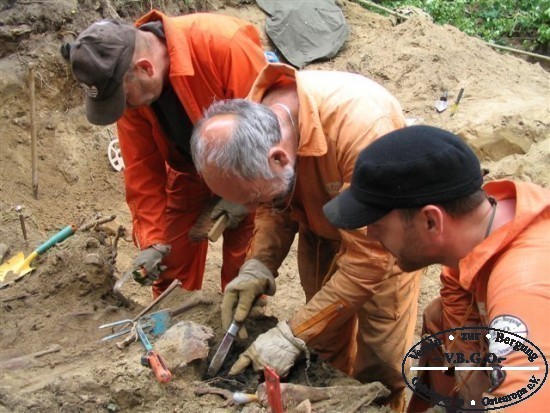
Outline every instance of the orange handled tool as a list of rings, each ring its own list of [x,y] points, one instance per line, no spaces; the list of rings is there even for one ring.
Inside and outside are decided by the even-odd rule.
[[[141,364],[148,367],[152,369],[155,376],[160,383],[167,383],[170,381],[172,376],[163,359],[157,352],[153,350],[152,346],[147,337],[141,326],[137,322],[135,326],[139,338],[146,350],[146,354],[142,356],[141,360]]]
[[[171,379],[172,376],[163,359],[160,354],[153,350],[149,350],[146,354],[142,356],[141,361],[142,364],[151,368],[158,382],[163,383],[168,383]]]

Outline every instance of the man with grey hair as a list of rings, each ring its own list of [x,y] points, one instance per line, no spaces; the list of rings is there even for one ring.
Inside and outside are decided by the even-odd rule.
[[[268,364],[280,375],[286,375],[297,359],[309,347],[341,371],[363,382],[382,381],[393,393],[389,404],[398,412],[404,408],[404,381],[400,371],[403,358],[412,341],[416,320],[420,272],[405,273],[396,265],[393,257],[379,243],[368,241],[366,227],[353,231],[339,230],[328,222],[321,207],[349,186],[356,157],[363,148],[386,133],[405,126],[402,110],[396,99],[380,85],[360,75],[333,71],[297,71],[283,64],[269,64],[257,77],[248,100],[234,100],[215,103],[207,110],[203,119],[196,124],[191,141],[191,151],[197,169],[214,193],[256,211],[255,230],[247,258],[237,278],[228,284],[222,303],[222,325],[227,329],[233,320],[242,325],[239,334],[243,337],[246,333],[243,322],[256,311],[257,300],[264,294],[275,294],[277,272],[298,233],[298,270],[307,303],[287,321],[282,321],[274,328],[260,335],[231,368],[230,374],[238,374],[250,365],[257,370]]]
[[[270,182],[274,187],[275,194],[262,194],[260,190],[254,190],[249,184],[242,188],[236,185],[235,190],[243,189],[243,193],[235,197],[247,201],[241,204],[253,210],[261,203],[282,201],[284,197],[290,190],[295,178],[294,161],[290,164],[283,164],[279,174],[270,167],[268,154],[272,148],[281,142],[281,132],[278,119],[274,112],[265,106],[256,104],[242,99],[235,99],[214,103],[205,113],[206,117],[199,121],[196,128],[195,139],[192,138],[194,159],[197,164],[197,169],[201,171],[210,164],[215,164],[220,172],[231,174],[246,181],[250,181],[259,178]],[[232,132],[232,139],[228,140],[219,139],[205,140],[198,138],[198,132],[209,118],[223,115],[229,116],[234,115],[238,117],[238,121],[231,124]],[[252,198],[248,199],[244,193],[250,194],[252,190]],[[250,139],[257,134],[261,139]],[[280,105],[281,109],[285,110],[285,106]]]

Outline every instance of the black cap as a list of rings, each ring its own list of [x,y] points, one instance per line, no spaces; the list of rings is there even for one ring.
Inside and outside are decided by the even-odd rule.
[[[103,20],[93,24],[79,35],[77,39],[70,49],[70,59],[73,75],[86,92],[86,117],[92,123],[98,125],[107,125],[115,122],[121,117],[125,107],[125,95],[123,85],[123,78],[129,68],[132,61],[135,45],[135,30],[132,25],[113,21]]]
[[[366,226],[378,220],[395,209],[415,208],[430,204],[436,204],[460,198],[470,194],[481,188],[483,179],[482,172],[479,161],[471,148],[458,137],[450,132],[435,127],[425,126],[411,126],[391,132],[376,140],[361,152],[357,159],[350,187],[328,203],[323,208],[324,214],[334,226],[345,229],[354,229]]]

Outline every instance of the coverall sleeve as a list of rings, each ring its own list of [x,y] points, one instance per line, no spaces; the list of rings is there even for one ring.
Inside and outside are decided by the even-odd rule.
[[[259,260],[270,269],[275,278],[278,274],[278,269],[287,255],[291,247],[298,229],[297,223],[292,221],[290,211],[286,211],[282,213],[274,212],[268,205],[259,207],[256,211],[254,233],[251,241],[248,258],[254,258]]]
[[[124,173],[126,197],[127,203],[131,212],[133,223],[133,238],[140,249],[144,249],[156,243],[165,243],[165,218],[166,198],[165,187],[167,178],[164,159],[154,139],[151,124],[136,110],[127,110],[117,124],[120,148],[125,165]]]
[[[342,245],[336,260],[336,270],[329,279],[307,304],[295,313],[289,323],[294,334],[307,343],[327,329],[336,330],[346,323],[369,298],[377,292],[377,286],[383,278],[390,275],[395,259],[379,244],[366,239],[366,228],[352,231],[342,231]],[[377,313],[380,318],[393,316],[393,307],[379,307]]]
[[[490,326],[512,332],[524,336],[541,350],[547,358],[550,353],[550,332],[548,320],[550,316],[550,283],[549,268],[550,246],[548,235],[550,231],[550,219],[532,226],[522,233],[496,262],[491,272],[487,287],[487,309]],[[491,341],[489,347],[489,351],[495,353],[504,351],[506,359],[500,365],[511,367],[538,367],[539,371],[507,371],[504,381],[490,394],[484,394],[490,399],[509,396],[523,389],[529,390],[523,397],[532,394],[532,390],[527,388],[530,378],[538,388],[545,377],[546,365],[539,352],[538,358],[529,358],[524,351],[514,351],[513,347]],[[530,397],[505,409],[506,413],[519,412],[547,412],[550,405],[550,386],[546,383]],[[534,347],[525,341],[529,348]]]

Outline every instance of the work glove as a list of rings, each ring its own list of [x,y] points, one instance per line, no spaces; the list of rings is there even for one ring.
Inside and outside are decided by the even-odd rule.
[[[140,252],[134,260],[133,265],[132,274],[135,281],[143,285],[152,285],[153,282],[159,278],[160,273],[166,269],[166,266],[161,265],[163,258],[170,252],[171,246],[163,244],[155,244],[150,247]]]
[[[228,375],[236,375],[242,373],[248,366],[252,365],[254,371],[262,370],[266,364],[276,371],[280,377],[286,376],[297,359],[302,352],[309,354],[304,341],[294,336],[287,322],[283,321],[277,324],[277,326],[258,336],[252,345],[243,353],[239,357],[230,370]]]
[[[222,301],[221,309],[222,325],[225,331],[228,329],[233,320],[242,325],[238,334],[241,339],[249,338],[246,328],[243,324],[246,318],[250,316],[254,317],[261,313],[260,307],[265,304],[265,300],[261,295],[274,295],[276,290],[275,280],[268,268],[257,259],[251,259],[246,262],[242,266],[237,277],[227,284]]]
[[[228,217],[228,221],[227,228],[232,229],[237,228],[240,223],[249,213],[249,212],[244,206],[237,204],[232,203],[223,199],[221,199],[215,206],[210,215],[211,219],[214,220],[221,216],[222,214],[226,213]]]

